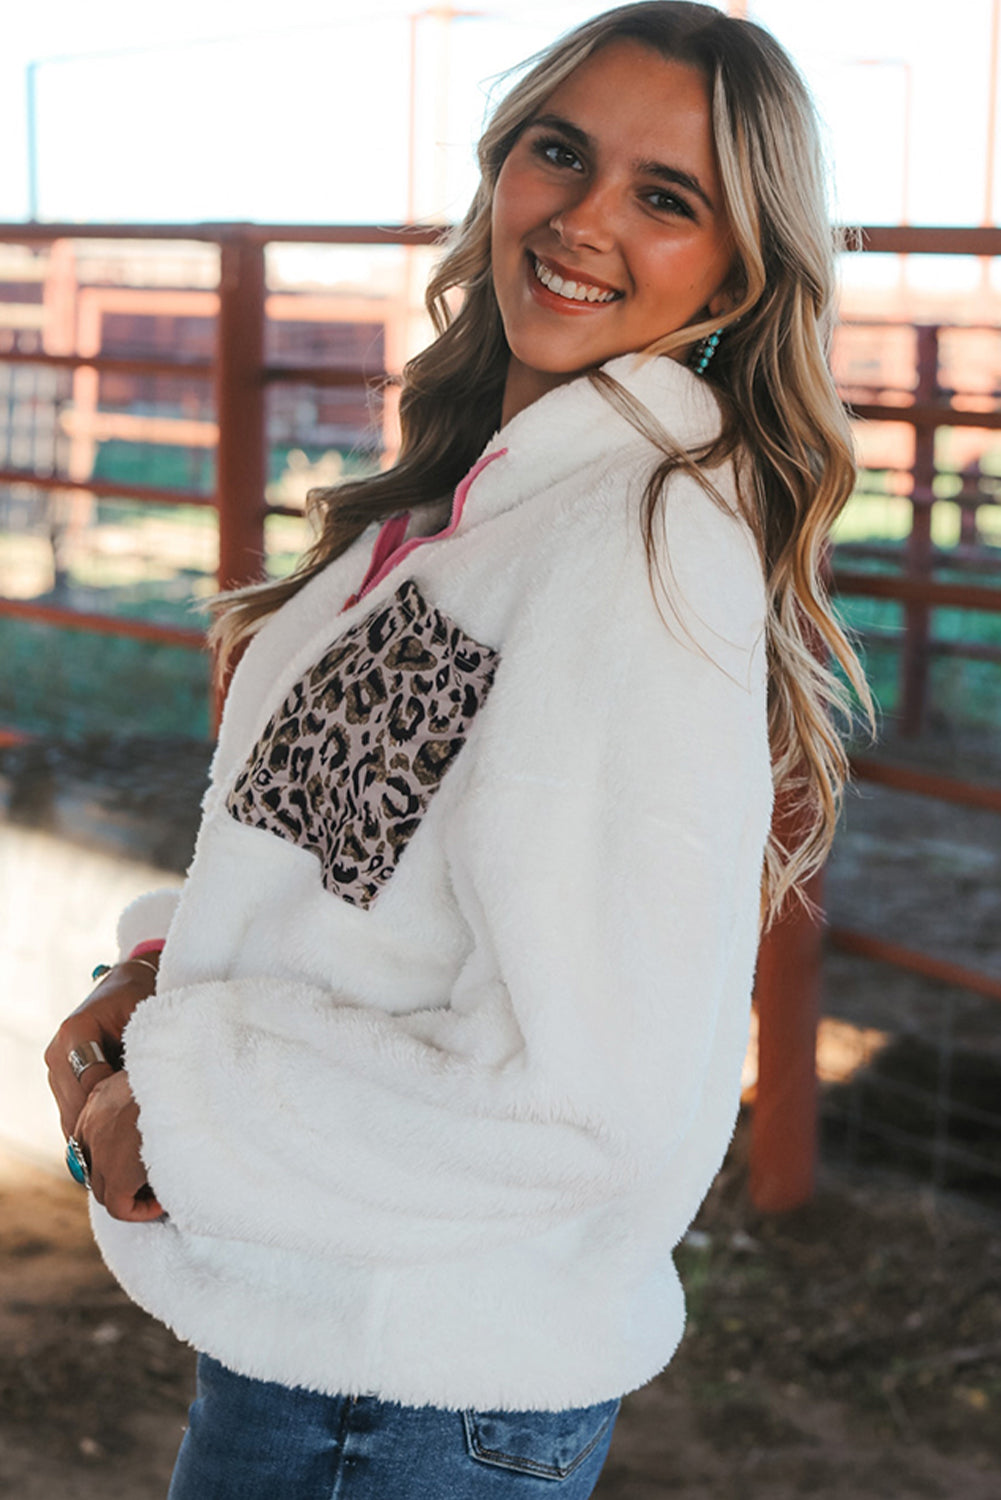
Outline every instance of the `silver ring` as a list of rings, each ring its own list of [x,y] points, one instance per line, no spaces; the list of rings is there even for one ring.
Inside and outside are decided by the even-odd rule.
[[[107,1060],[99,1044],[93,1041],[81,1042],[80,1047],[71,1049],[67,1055],[68,1061],[76,1079],[79,1081],[86,1069],[97,1063],[107,1064]]]

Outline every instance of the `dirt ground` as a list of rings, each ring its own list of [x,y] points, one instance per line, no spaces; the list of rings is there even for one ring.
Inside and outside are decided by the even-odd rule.
[[[689,1328],[681,1351],[666,1374],[626,1400],[599,1490],[600,1500],[653,1500],[657,1497],[858,1500],[897,1497],[997,1500],[1001,1481],[1001,1224],[963,1202],[937,1197],[899,1180],[825,1173],[816,1202],[791,1216],[763,1221],[746,1202],[743,1127],[722,1175],[679,1256],[691,1306]],[[162,1500],[191,1392],[193,1356],[126,1300],[104,1270],[91,1244],[82,1193],[68,1181],[0,1157],[0,1497],[11,1500]]]
[[[1001,1014],[995,1004],[851,956],[828,955],[824,999],[831,1025],[855,1037],[877,1038],[876,1064],[898,1088],[861,1094],[849,1075],[829,1087],[827,1107],[860,1098],[875,1128],[852,1155],[830,1130],[816,1201],[791,1215],[763,1220],[746,1197],[747,1121],[742,1121],[725,1168],[678,1256],[691,1312],[686,1339],[667,1373],[625,1400],[598,1500],[912,1500],[997,1500],[1001,1493]],[[194,1356],[126,1301],[104,1270],[90,1241],[83,1194],[70,1182],[0,1155],[0,1500],[162,1500],[191,1394]],[[868,787],[852,802],[827,883],[832,919],[1001,973],[1001,850],[996,820]],[[955,1099],[983,1103],[962,1144],[998,1170],[952,1182],[964,1193],[934,1192],[922,1153],[893,1157],[878,1127],[939,1130]],[[934,1101],[927,1120],[912,1108],[915,1086]],[[892,1111],[909,1100],[906,1119]]]

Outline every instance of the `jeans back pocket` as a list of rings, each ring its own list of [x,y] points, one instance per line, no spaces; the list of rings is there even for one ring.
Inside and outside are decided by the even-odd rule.
[[[563,1480],[581,1466],[609,1436],[621,1403],[617,1399],[589,1407],[554,1411],[468,1411],[463,1412],[468,1450],[472,1457],[482,1463],[550,1480]]]

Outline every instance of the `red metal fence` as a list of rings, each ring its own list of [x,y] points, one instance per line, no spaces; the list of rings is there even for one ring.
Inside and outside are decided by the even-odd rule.
[[[215,494],[95,478],[55,477],[18,469],[0,469],[0,484],[21,484],[44,489],[77,490],[101,497],[118,497],[139,503],[211,506],[217,510],[219,529],[218,583],[227,588],[259,577],[264,553],[264,524],[268,512],[282,508],[266,506],[265,396],[267,387],[280,382],[318,386],[356,386],[365,379],[363,372],[265,361],[265,250],[272,243],[421,246],[435,243],[441,231],[427,228],[389,229],[372,226],[319,227],[238,225],[80,225],[0,224],[0,244],[50,244],[60,240],[176,241],[208,243],[219,247],[220,263],[214,358],[210,361],[0,351],[0,363],[71,369],[86,367],[99,374],[166,375],[188,380],[214,380],[217,428]],[[0,598],[0,615],[201,649],[205,640],[201,631],[68,610],[54,606]]]
[[[214,383],[218,430],[215,494],[89,478],[65,478],[0,468],[0,483],[75,490],[142,503],[214,506],[219,514],[219,585],[232,586],[261,576],[266,515],[282,508],[266,505],[265,392],[278,381],[323,387],[359,385],[362,371],[268,361],[265,356],[265,250],[273,243],[423,246],[433,244],[441,231],[429,228],[220,225],[74,225],[0,224],[0,243],[37,245],[66,240],[198,241],[219,247],[220,262],[214,357],[209,361],[0,351],[0,361],[132,375],[166,375]],[[815,1158],[815,1057],[821,926],[799,910],[778,926],[763,944],[756,997],[760,1019],[759,1068],[753,1139],[752,1192],[760,1207],[775,1211],[801,1202],[812,1193]],[[931,650],[930,611],[940,605],[1001,613],[1001,588],[936,579],[930,521],[935,467],[934,436],[940,427],[1001,428],[1001,409],[965,410],[938,388],[938,328],[919,329],[918,383],[911,401],[854,401],[856,417],[910,424],[916,434],[910,495],[914,515],[903,574],[896,576],[839,568],[835,580],[840,593],[898,600],[906,606],[902,710],[903,729],[916,732],[923,716]],[[0,616],[202,649],[203,634],[191,629],[62,608],[54,604],[0,598]],[[864,231],[864,244],[873,251],[1001,257],[1001,229],[872,228]],[[1001,999],[1000,981],[864,933],[835,929],[828,938],[841,947]],[[855,775],[912,792],[1001,812],[1001,789],[934,775],[862,757],[855,762]]]
[[[765,938],[760,955],[756,999],[759,1016],[759,1065],[752,1140],[751,1189],[758,1206],[773,1212],[792,1207],[812,1196],[816,1159],[816,1033],[823,924],[797,909]],[[914,513],[905,551],[905,573],[891,577],[838,566],[834,575],[838,593],[899,601],[905,605],[899,726],[903,735],[918,735],[926,713],[929,661],[939,644],[931,637],[931,609],[942,606],[1001,613],[1001,588],[933,578],[935,563],[963,564],[964,556],[937,557],[932,543],[931,514],[935,499],[935,434],[941,427],[1001,428],[1000,392],[995,391],[992,406],[961,407],[939,385],[939,326],[917,327],[917,381],[912,400],[851,400],[851,411],[862,420],[905,422],[914,428],[914,458],[908,495]],[[835,947],[994,999],[1001,999],[1001,979],[868,933],[836,927],[825,935]],[[922,771],[861,755],[852,762],[856,778],[954,803],[1001,813],[1001,788]],[[948,230],[909,228],[865,230],[864,243],[872,251],[1001,256],[1001,229]],[[1000,653],[982,646],[981,653],[995,660]]]

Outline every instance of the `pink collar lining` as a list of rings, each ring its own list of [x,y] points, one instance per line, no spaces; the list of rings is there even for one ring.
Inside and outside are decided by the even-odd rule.
[[[508,452],[505,447],[482,456],[458,484],[454,493],[450,520],[444,528],[428,536],[419,536],[404,540],[411,513],[405,512],[389,518],[378,531],[368,569],[359,590],[350,596],[343,607],[342,612],[356,603],[374,588],[407,557],[422,545],[447,539],[455,533],[461,521],[465,504],[472,484],[490,463]]]

